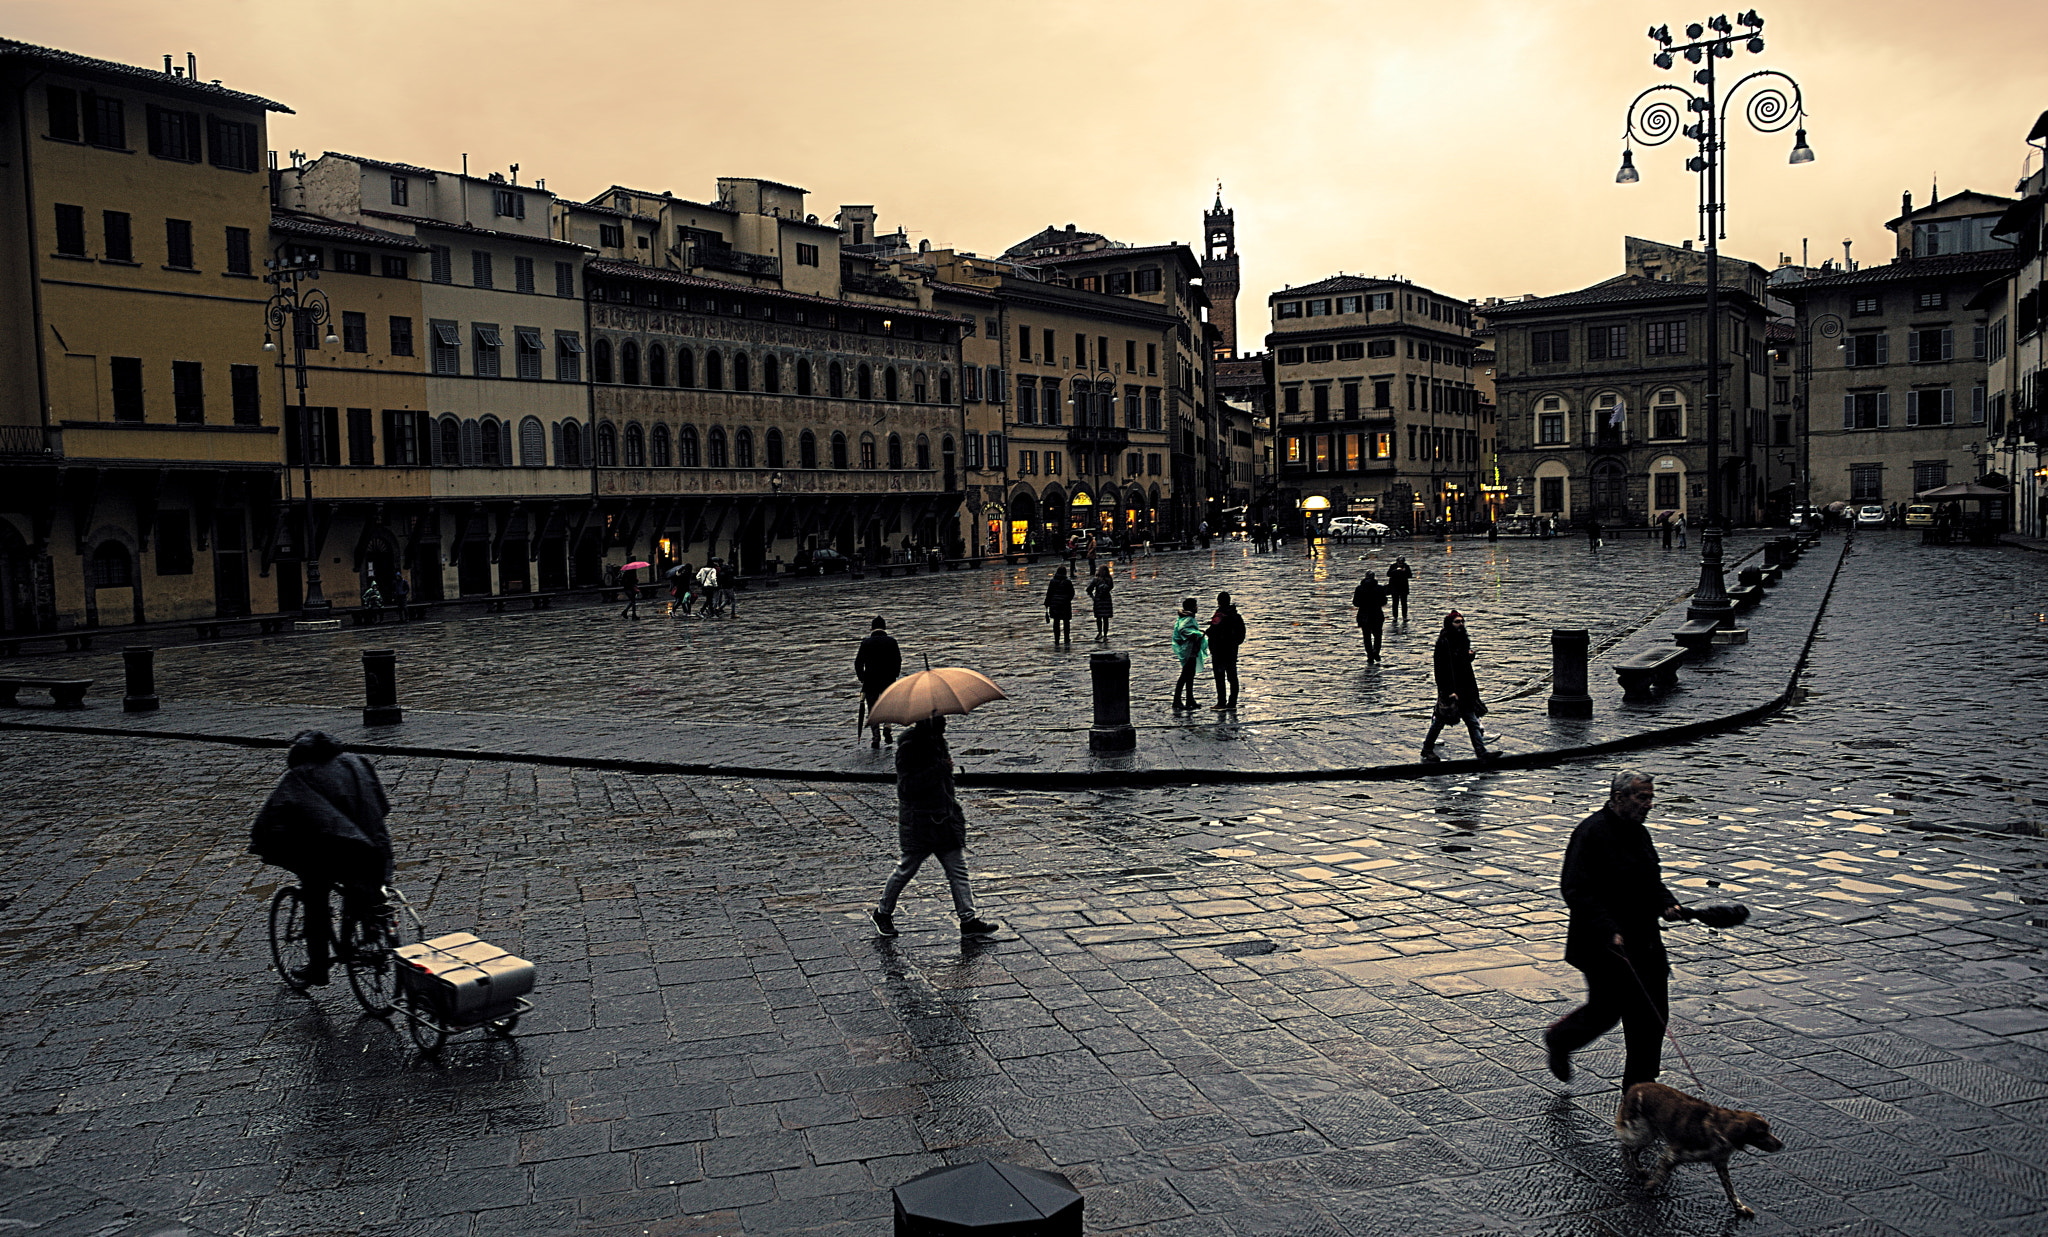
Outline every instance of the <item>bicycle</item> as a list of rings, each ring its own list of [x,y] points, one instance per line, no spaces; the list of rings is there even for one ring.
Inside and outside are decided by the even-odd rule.
[[[353,994],[366,1012],[379,1018],[391,1014],[397,1003],[394,951],[402,942],[397,906],[411,907],[400,890],[385,885],[369,916],[357,916],[348,897],[343,896],[341,922],[331,947],[334,960],[344,965]],[[289,989],[304,996],[312,987],[300,977],[310,964],[305,895],[300,887],[291,883],[276,890],[269,911],[269,940],[273,964]]]

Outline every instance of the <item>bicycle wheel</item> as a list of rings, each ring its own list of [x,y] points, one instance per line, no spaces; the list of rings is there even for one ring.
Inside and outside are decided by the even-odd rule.
[[[422,1014],[415,1005],[408,1015],[409,1032],[414,1042],[424,1054],[432,1055],[437,1053],[445,1041],[447,1034],[446,1028],[430,1014]]]
[[[273,898],[269,914],[269,943],[274,966],[287,986],[296,993],[305,994],[309,987],[298,976],[310,964],[310,951],[306,934],[306,917],[300,889],[296,886],[288,885],[278,889]]]
[[[399,938],[395,910],[386,906],[378,913],[361,921],[351,920],[344,929],[345,963],[351,988],[364,1010],[373,1016],[384,1017],[395,1008],[395,960],[393,950]]]

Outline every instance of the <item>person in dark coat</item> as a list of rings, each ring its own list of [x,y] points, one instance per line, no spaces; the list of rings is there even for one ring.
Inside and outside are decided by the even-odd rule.
[[[872,621],[870,634],[861,642],[855,661],[855,670],[867,705],[871,711],[882,692],[897,680],[901,672],[901,655],[898,642],[887,632],[884,617],[876,616]],[[877,721],[870,721],[868,728],[874,733],[871,746],[879,748],[884,742],[894,742],[890,728]]]
[[[1602,528],[1596,520],[1588,520],[1587,531],[1589,547],[1597,549],[1602,546]]]
[[[1001,931],[1001,923],[980,918],[973,903],[964,854],[966,835],[965,818],[954,794],[953,765],[944,735],[944,717],[936,717],[910,725],[897,747],[896,760],[900,862],[889,878],[879,901],[869,912],[879,935],[892,938],[900,934],[892,919],[900,895],[927,857],[936,856],[945,871],[963,937],[989,936]]]
[[[1104,565],[1096,570],[1086,590],[1092,601],[1092,613],[1096,623],[1098,641],[1108,641],[1110,623],[1114,615],[1113,596],[1115,581],[1110,566]]]
[[[252,824],[250,850],[266,863],[293,871],[299,883],[306,915],[308,965],[291,977],[300,984],[315,986],[328,983],[334,935],[329,894],[341,890],[345,923],[378,922],[384,908],[383,890],[395,873],[394,853],[385,821],[390,803],[373,767],[324,732],[308,730],[295,735],[287,756],[287,769]]]
[[[1044,605],[1053,628],[1056,643],[1062,640],[1071,641],[1071,626],[1072,606],[1075,590],[1066,568],[1062,567],[1057,570],[1045,593]]]
[[[1405,622],[1409,619],[1410,582],[1413,577],[1413,570],[1402,555],[1388,568],[1387,583],[1391,614],[1394,621]]]
[[[1668,1015],[1668,962],[1658,921],[1682,918],[1678,902],[1661,880],[1658,855],[1644,822],[1654,800],[1654,781],[1649,775],[1631,768],[1613,777],[1608,803],[1576,826],[1563,860],[1561,891],[1569,909],[1565,961],[1583,973],[1587,986],[1587,1001],[1549,1027],[1544,1034],[1548,1069],[1561,1081],[1571,1081],[1571,1055],[1621,1022],[1625,1030],[1626,1058],[1621,1086],[1624,1093],[1634,1084],[1655,1081],[1660,1071],[1661,1041]]]
[[[1247,635],[1244,620],[1232,602],[1230,593],[1226,591],[1217,595],[1217,608],[1206,625],[1207,650],[1210,657],[1217,695],[1215,710],[1227,711],[1236,709],[1238,694],[1238,655]]]
[[[1351,603],[1357,610],[1356,621],[1361,631],[1369,666],[1376,665],[1381,661],[1382,636],[1385,616],[1386,591],[1371,571],[1367,571],[1354,592]]]
[[[1482,759],[1496,758],[1500,753],[1485,748],[1483,731],[1479,719],[1487,711],[1478,691],[1473,665],[1474,655],[1462,613],[1452,611],[1447,615],[1434,648],[1433,665],[1438,697],[1431,725],[1422,748],[1422,762],[1434,763],[1443,759],[1435,751],[1435,741],[1448,723],[1462,719],[1467,726],[1476,756]]]

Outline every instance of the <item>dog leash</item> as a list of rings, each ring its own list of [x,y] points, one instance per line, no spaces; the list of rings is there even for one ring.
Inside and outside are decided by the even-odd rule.
[[[1694,1069],[1675,1035],[1669,1018],[1659,1016],[1664,1035],[1668,1039],[1679,1056],[1686,1070],[1702,1093],[1703,1098],[1707,1088]],[[1656,1005],[1648,993],[1647,988],[1624,951],[1616,948],[1615,953],[1621,958],[1645,999],[1645,1004],[1652,1013],[1656,1014]]]

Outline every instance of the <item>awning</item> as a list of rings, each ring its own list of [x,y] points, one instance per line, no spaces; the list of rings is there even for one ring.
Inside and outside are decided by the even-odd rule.
[[[1981,485],[1971,482],[1964,482],[1947,485],[1919,492],[1916,497],[1920,499],[1940,501],[1966,499],[2006,498],[2011,496],[2007,490]]]
[[[448,347],[460,347],[460,338],[453,323],[435,322],[431,324],[437,341],[440,345]]]
[[[474,328],[479,345],[495,349],[503,347],[496,326],[483,324],[475,324]]]
[[[557,333],[557,343],[564,352],[576,354],[582,354],[584,350],[579,337],[574,333]]]
[[[521,345],[528,350],[536,352],[543,350],[538,328],[515,328],[515,332]]]

